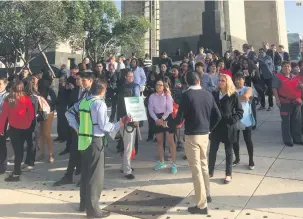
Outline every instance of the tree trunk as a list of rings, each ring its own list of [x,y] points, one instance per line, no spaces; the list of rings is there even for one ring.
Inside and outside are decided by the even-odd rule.
[[[52,74],[52,77],[55,78],[56,76],[48,61],[47,57],[44,52],[41,48],[40,44],[38,44],[38,47],[39,51],[43,56],[48,67]]]

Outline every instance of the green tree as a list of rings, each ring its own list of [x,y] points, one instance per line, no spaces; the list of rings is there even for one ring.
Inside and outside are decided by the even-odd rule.
[[[68,40],[72,34],[79,30],[77,27],[77,20],[73,19],[75,23],[71,22],[70,18],[66,12],[72,8],[71,2],[49,1],[9,1],[5,2],[3,0],[0,4],[0,48],[2,47],[11,48],[11,56],[17,56],[24,61],[24,66],[29,64],[35,58],[42,54],[44,57],[47,64],[51,70],[44,52],[55,47],[57,43]]]
[[[87,56],[95,63],[102,60],[102,58],[112,53],[118,52],[121,47],[130,46],[133,48],[143,47],[141,42],[145,34],[150,26],[148,21],[143,17],[137,17],[135,16],[121,19],[115,4],[113,1],[84,1],[79,3],[81,7],[74,7],[78,9],[82,8],[82,12],[79,14],[85,14],[83,22],[83,33],[87,31],[87,36],[75,36],[70,42],[73,49],[78,50],[82,49],[85,44],[85,51]]]

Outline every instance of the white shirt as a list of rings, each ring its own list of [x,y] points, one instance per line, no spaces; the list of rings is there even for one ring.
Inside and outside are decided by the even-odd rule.
[[[134,81],[135,83],[140,85],[140,87],[144,86],[146,83],[146,76],[144,71],[143,68],[139,67],[138,66],[134,72]]]

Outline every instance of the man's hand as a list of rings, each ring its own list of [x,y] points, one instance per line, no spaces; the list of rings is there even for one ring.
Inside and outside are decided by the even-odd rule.
[[[280,108],[281,108],[281,104],[279,99],[277,97],[276,100],[276,105]]]
[[[119,121],[120,127],[121,128],[125,127],[124,126],[124,124],[122,119],[121,117]]]
[[[79,130],[78,129],[74,129],[78,136],[79,133]]]
[[[0,135],[3,136],[4,136],[4,133],[1,133]]]
[[[156,119],[156,125],[159,126],[163,126],[164,124],[162,119],[158,119],[157,121]]]
[[[134,122],[134,126],[138,127],[139,125],[139,123],[138,122]]]
[[[69,89],[74,89],[74,85],[70,83],[69,85]]]

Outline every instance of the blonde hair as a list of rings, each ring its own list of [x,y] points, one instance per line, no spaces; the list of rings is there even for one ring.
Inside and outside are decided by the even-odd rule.
[[[227,88],[226,89],[226,93],[229,97],[234,94],[236,93],[236,88],[230,76],[226,74],[220,74],[219,77],[224,77],[226,80],[226,84]],[[220,88],[219,89],[220,91]]]

